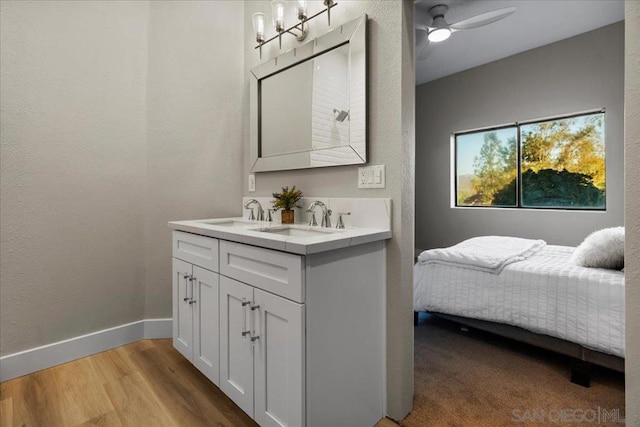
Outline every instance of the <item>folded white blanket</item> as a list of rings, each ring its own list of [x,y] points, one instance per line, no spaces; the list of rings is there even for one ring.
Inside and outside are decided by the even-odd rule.
[[[492,273],[499,274],[505,266],[514,262],[523,260],[536,253],[546,245],[545,241],[502,236],[483,236],[469,239],[451,247],[427,250],[419,254],[418,261],[423,264],[434,263],[449,265]]]

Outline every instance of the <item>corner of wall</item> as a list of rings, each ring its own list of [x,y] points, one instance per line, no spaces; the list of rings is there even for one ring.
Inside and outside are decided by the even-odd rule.
[[[640,170],[637,166],[640,161],[640,76],[638,72],[640,68],[640,1],[627,1],[625,6],[625,153],[626,195],[625,218],[626,224],[625,270],[626,288],[625,298],[626,304],[626,343],[625,356],[626,422],[628,426],[640,426],[640,335],[636,326],[640,324],[640,253],[640,186]]]

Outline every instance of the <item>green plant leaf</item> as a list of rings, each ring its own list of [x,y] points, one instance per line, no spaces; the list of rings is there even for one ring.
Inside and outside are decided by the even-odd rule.
[[[301,191],[294,186],[290,190],[288,186],[286,187],[282,187],[282,192],[278,193],[278,192],[271,193],[275,200],[274,200],[273,204],[274,208],[279,209],[288,210],[292,209],[297,206],[297,202],[302,198],[303,194]]]

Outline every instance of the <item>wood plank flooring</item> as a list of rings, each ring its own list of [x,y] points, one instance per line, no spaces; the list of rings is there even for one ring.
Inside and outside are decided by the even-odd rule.
[[[257,426],[252,420],[173,348],[170,340],[145,340],[61,365],[0,384],[0,427],[22,426],[252,426]]]
[[[254,422],[214,385],[173,348],[170,339],[160,340],[144,340],[8,381],[0,383],[0,427],[29,426],[112,426],[117,427],[136,426],[257,426]],[[376,427],[387,427],[398,426],[392,420],[384,419]]]

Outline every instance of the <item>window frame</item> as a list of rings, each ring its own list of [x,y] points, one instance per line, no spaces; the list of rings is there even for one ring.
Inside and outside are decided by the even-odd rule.
[[[586,207],[572,208],[564,206],[523,206],[522,201],[522,173],[521,142],[521,126],[592,115],[601,114],[605,115],[603,118],[605,121],[603,134],[605,154],[604,159],[605,167],[605,184],[606,182],[607,159],[606,152],[606,112],[604,106],[602,108],[575,113],[517,122],[509,123],[501,125],[479,128],[458,132],[454,132],[451,139],[453,147],[453,207],[464,209],[508,209],[531,210],[545,210],[579,212],[577,211],[602,212],[607,211],[606,183],[605,187],[604,207]],[[458,204],[458,145],[457,140],[458,136],[502,130],[511,128],[516,128],[516,154],[517,158],[516,167],[516,204],[507,206],[505,205],[480,205],[474,206]]]

